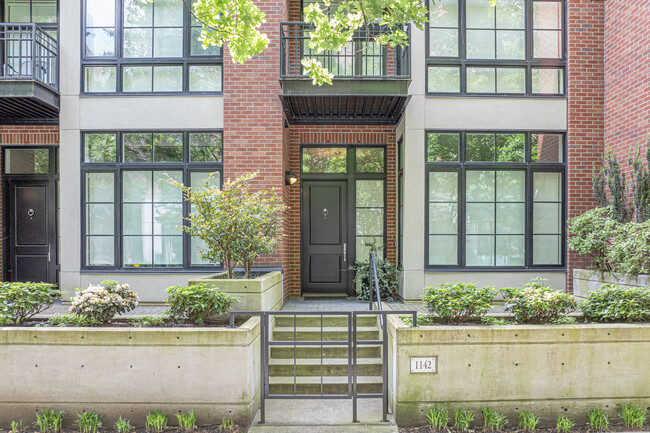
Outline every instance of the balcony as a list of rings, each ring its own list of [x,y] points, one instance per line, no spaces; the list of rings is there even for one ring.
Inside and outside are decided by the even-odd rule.
[[[410,81],[410,47],[401,48],[382,47],[372,39],[383,30],[382,26],[375,25],[356,31],[352,42],[339,51],[316,54],[308,45],[311,24],[303,22],[281,22],[280,49],[280,77],[282,89],[281,99],[289,124],[395,124],[399,121],[409,99],[408,88]],[[303,58],[315,58],[334,75],[333,85],[315,86],[305,72],[301,64]]]
[[[34,23],[0,23],[0,124],[52,123],[57,121],[59,112],[58,71],[57,58],[58,50],[57,41]]]

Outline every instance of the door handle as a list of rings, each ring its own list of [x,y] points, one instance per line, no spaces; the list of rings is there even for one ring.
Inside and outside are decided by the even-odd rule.
[[[347,243],[343,243],[343,261],[346,262],[347,260]]]
[[[48,262],[52,261],[51,260],[51,244],[48,244]]]

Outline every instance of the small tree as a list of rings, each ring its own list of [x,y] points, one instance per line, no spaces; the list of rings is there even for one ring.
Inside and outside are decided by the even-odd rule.
[[[170,183],[182,189],[186,200],[190,203],[193,209],[182,228],[188,233],[204,241],[206,247],[199,250],[199,254],[203,259],[213,263],[221,261],[226,269],[228,278],[234,278],[234,268],[239,264],[245,268],[246,278],[251,278],[251,270],[253,263],[260,255],[273,253],[278,241],[280,229],[281,215],[285,208],[280,197],[276,195],[274,190],[269,190],[251,191],[250,181],[257,176],[253,173],[244,175],[234,180],[225,181],[222,190],[211,184],[211,176],[200,187],[194,190],[170,178]]]
[[[618,222],[625,223],[629,218],[627,207],[626,188],[626,177],[614,153],[610,151],[607,155],[607,163],[605,169],[611,204],[614,213],[614,217]]]

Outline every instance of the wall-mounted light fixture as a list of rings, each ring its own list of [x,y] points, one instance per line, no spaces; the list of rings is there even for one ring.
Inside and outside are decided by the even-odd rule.
[[[292,185],[296,183],[298,181],[298,177],[297,176],[294,172],[290,171],[286,171],[285,174],[285,184],[288,185]]]

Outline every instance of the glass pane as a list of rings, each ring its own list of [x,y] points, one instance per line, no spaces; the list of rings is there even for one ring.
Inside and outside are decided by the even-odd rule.
[[[457,236],[453,235],[452,236],[444,235],[443,236],[437,235],[429,236],[429,265],[458,265],[458,253],[457,249],[458,245],[458,241]]]
[[[458,200],[458,172],[429,172],[429,201],[450,202],[454,202]]]
[[[376,248],[376,256],[381,257],[383,256],[383,247],[384,245],[382,236],[378,236],[374,237],[370,236],[356,236],[356,260],[366,262],[369,260],[369,253],[371,252],[373,244]]]
[[[152,232],[152,205],[145,203],[137,203],[135,204],[127,203],[122,204],[123,214],[123,233],[127,235],[150,235]]]
[[[559,203],[533,203],[533,233],[538,234],[555,234],[560,233],[561,207]]]
[[[190,161],[199,162],[222,162],[222,133],[189,133],[190,153]]]
[[[458,161],[459,159],[460,134],[454,133],[429,133],[427,136],[427,162],[446,161]]]
[[[467,67],[467,92],[472,93],[496,93],[495,84],[495,68],[471,67]]]
[[[562,6],[561,2],[537,1],[533,5],[533,27],[536,29],[562,29]]]
[[[127,27],[148,26],[152,26],[153,22],[152,20],[153,12],[153,2],[137,0],[124,0],[124,26]]]
[[[191,265],[210,265],[211,263],[201,258],[199,253],[199,249],[205,249],[205,242],[198,238],[191,238]]]
[[[339,148],[333,147],[331,148],[303,148],[302,153],[302,169],[303,173],[347,173],[347,155],[346,148]]]
[[[114,232],[114,224],[115,220],[114,215],[114,204],[88,204],[86,207],[86,233],[90,235],[112,235]]]
[[[554,235],[533,235],[533,264],[538,265],[559,265],[561,262],[561,237]]]
[[[563,138],[561,134],[531,134],[531,162],[551,163],[556,162],[563,162]]]
[[[86,202],[114,202],[114,173],[86,173]]]
[[[152,171],[125,171],[123,174],[123,202],[152,202]]]
[[[466,24],[468,28],[493,28],[495,24],[495,7],[491,6],[489,1],[481,0],[466,0]]]
[[[547,30],[534,30],[534,58],[562,58],[562,48],[561,31]]]
[[[90,266],[114,266],[114,236],[87,236],[86,253],[86,264]]]
[[[356,235],[382,235],[383,233],[384,220],[383,215],[383,209],[370,209],[358,208],[356,211]]]
[[[495,261],[494,254],[495,254],[494,247],[495,247],[494,243],[495,239],[494,236],[468,235],[466,238],[466,266],[494,266]]]
[[[492,203],[466,203],[466,232],[469,234],[491,234],[495,233],[495,205]]]
[[[491,162],[495,160],[495,134],[466,134],[466,161],[489,161]]]
[[[31,22],[38,23],[57,23],[57,0],[32,0],[32,17]]]
[[[554,201],[558,202],[561,201],[561,189],[562,191],[561,177],[561,173],[545,172],[535,172],[533,175],[534,201]]]
[[[525,69],[517,68],[497,68],[497,93],[512,93],[521,94],[525,93]]]
[[[183,0],[155,0],[154,5],[154,26],[158,27],[171,26],[183,26]]]
[[[218,56],[220,53],[220,47],[215,45],[204,48],[202,43],[199,39],[201,32],[201,27],[192,27],[191,32],[191,55],[207,55]]]
[[[466,172],[466,201],[487,202],[492,202],[495,198],[495,171],[478,171],[470,170]]]
[[[496,172],[497,180],[497,190],[496,199],[500,202],[525,202],[525,171],[502,171],[500,170]]]
[[[182,66],[156,66],[153,70],[153,91],[158,92],[177,92],[182,91],[183,77],[183,73]]]
[[[49,173],[49,149],[6,149],[4,154],[5,174],[45,174]]]
[[[430,1],[429,12],[429,25],[435,27],[458,27],[458,0],[436,0],[434,1]]]
[[[89,93],[94,92],[116,92],[116,67],[104,66],[99,66],[95,67],[84,67],[84,91]]]
[[[152,92],[152,67],[148,66],[123,66],[123,92]]]
[[[429,40],[430,56],[439,57],[458,57],[458,29],[454,28],[450,29],[442,28],[430,28],[429,31],[430,42]]]
[[[429,203],[429,234],[456,234],[458,231],[458,204],[454,203]]]
[[[154,44],[153,57],[182,57],[183,53],[183,28],[156,28],[153,33],[154,35]]]
[[[125,133],[123,136],[123,158],[125,162],[152,162],[152,134],[129,134]]]
[[[113,1],[99,0],[86,0],[86,26],[91,27],[115,27],[115,5]]]
[[[525,240],[524,236],[496,236],[496,266],[524,266],[524,252]]]
[[[133,267],[137,268],[142,267],[152,267],[152,237],[148,236],[123,236],[123,247],[124,267]]]
[[[86,30],[86,50],[85,52],[86,56],[115,56],[115,32],[114,28],[94,28]]]
[[[180,227],[182,224],[182,203],[166,203],[164,204],[155,204],[153,208],[153,233],[157,235],[178,235],[182,233]]]
[[[154,236],[154,249],[155,253],[154,262],[155,267],[182,267],[182,236]]]
[[[525,157],[524,153],[525,143],[525,135],[521,134],[497,134],[496,138],[497,146],[497,162],[524,162]]]
[[[564,74],[562,69],[532,68],[532,92],[536,94],[560,94],[564,93]]]
[[[126,28],[123,30],[124,36],[124,45],[123,49],[125,58],[144,57],[152,57],[152,29],[148,28]]]
[[[158,134],[153,134],[153,146],[154,162],[183,162],[183,133],[160,133]]]
[[[496,24],[497,28],[506,29],[523,29],[525,26],[525,0],[499,0],[496,4]]]
[[[195,65],[189,67],[189,91],[212,91],[217,92],[222,90],[222,70],[220,65],[205,65],[199,66]]]
[[[20,23],[26,23],[31,22],[30,6],[30,2],[27,0],[7,0],[5,7],[5,18],[7,22]]]
[[[190,172],[190,178],[191,186],[194,191],[200,191],[204,189],[203,186],[207,181],[207,185],[211,187],[220,188],[220,173],[218,172],[208,173],[210,172]]]
[[[116,162],[116,134],[84,134],[84,162]]]
[[[467,58],[482,59],[495,59],[495,32],[492,30],[466,30],[467,46]]]
[[[356,207],[384,207],[384,180],[356,180]]]
[[[496,33],[497,41],[497,59],[525,59],[525,31],[498,30]]]
[[[154,182],[153,189],[154,187],[153,201],[157,203],[164,202],[182,202],[182,190],[169,182],[173,181],[182,182],[183,179],[181,171],[154,171]]]
[[[384,173],[384,148],[356,148],[356,169],[357,173]]]
[[[445,93],[456,93],[460,92],[460,68],[456,67],[430,67],[427,68],[428,73],[427,88],[427,92],[438,93],[436,92]]]
[[[524,203],[500,203],[496,205],[496,234],[524,234],[525,214],[525,207]]]

